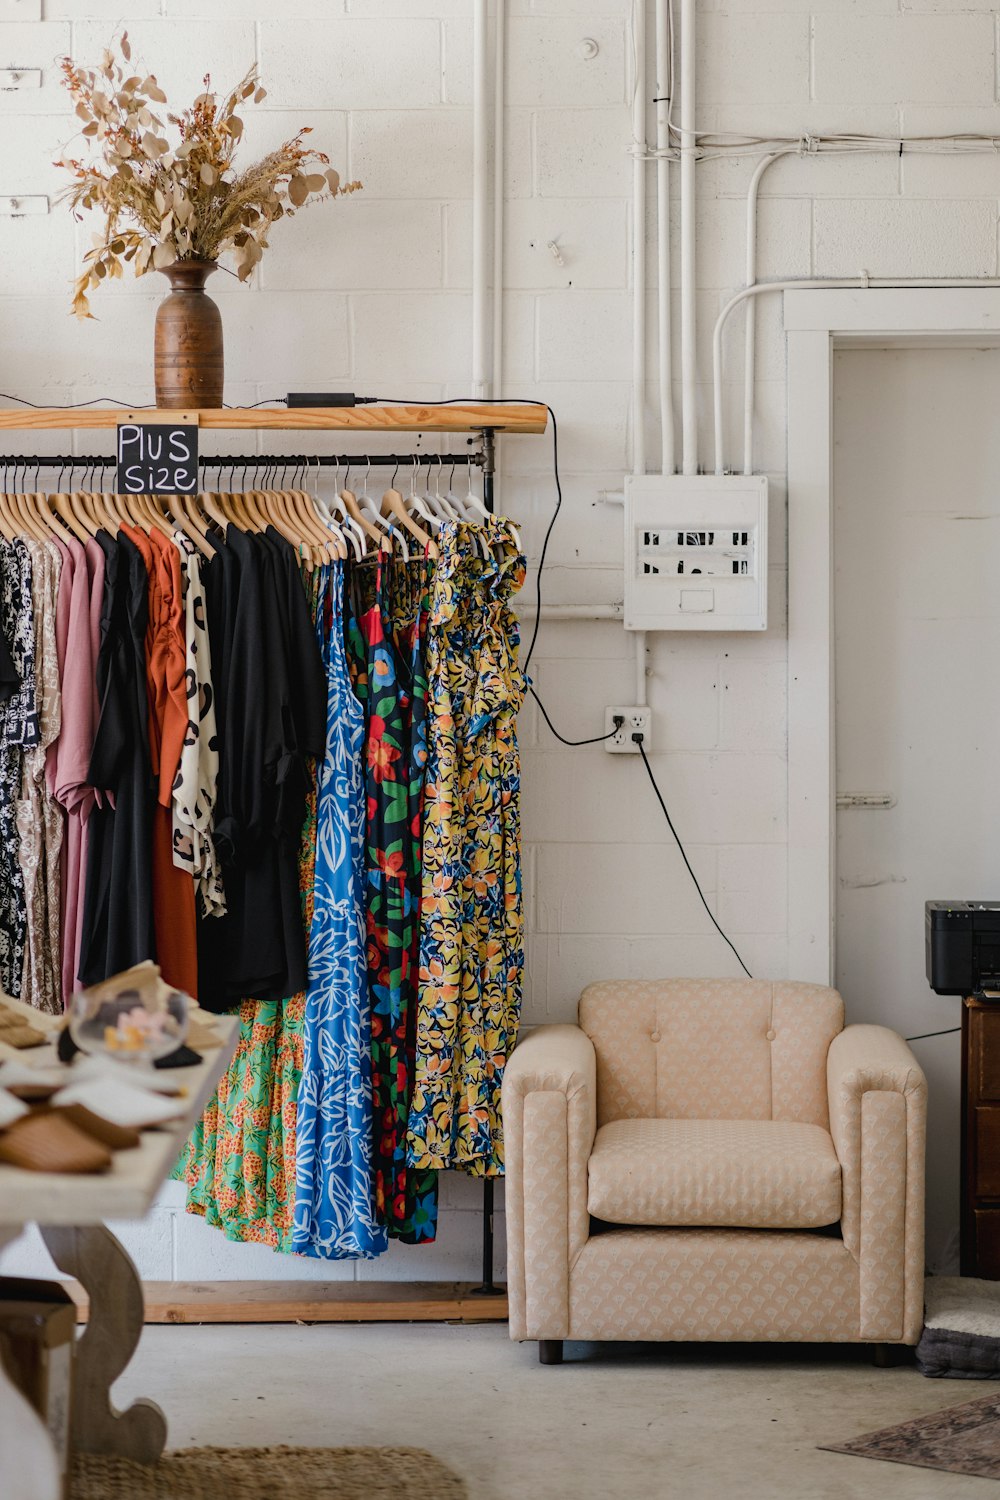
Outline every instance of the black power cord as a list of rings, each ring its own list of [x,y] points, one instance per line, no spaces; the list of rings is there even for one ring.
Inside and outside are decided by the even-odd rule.
[[[958,1026],[905,1038],[906,1043],[956,1033],[960,1031],[962,1027]]]
[[[709,907],[682,843],[672,821],[670,814],[657,783],[643,744],[643,736],[639,731],[630,736],[638,749],[648,776],[669,828],[703,905],[716,930],[730,948],[748,978],[753,977],[733,943],[724,931]]]
[[[36,403],[27,399],[12,394],[0,392],[0,399],[12,401],[36,410],[69,410],[87,407],[107,402],[127,410],[154,409],[146,403],[142,404],[124,401],[108,396],[104,396],[81,402],[67,403]]]
[[[549,729],[560,742],[568,746],[577,747],[606,742],[616,735],[625,721],[623,715],[615,715],[613,721],[614,727],[606,734],[576,741],[568,739],[560,734],[551,721],[543,703],[533,686],[529,686],[529,691],[536,701],[543,717]]]

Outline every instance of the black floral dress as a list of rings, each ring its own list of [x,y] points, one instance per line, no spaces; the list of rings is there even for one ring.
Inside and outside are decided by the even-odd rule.
[[[5,670],[5,700],[0,703],[0,987],[14,998],[20,997],[24,964],[27,918],[24,880],[19,861],[15,804],[20,792],[23,752],[40,743],[34,672],[34,630],[32,612],[30,557],[25,543],[17,539],[12,543],[0,542],[0,631],[12,669]]]

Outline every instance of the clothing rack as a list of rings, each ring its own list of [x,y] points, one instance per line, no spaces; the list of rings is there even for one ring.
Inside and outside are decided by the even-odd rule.
[[[495,445],[493,429],[486,429],[481,432],[482,450],[462,453],[442,453],[420,452],[380,454],[228,455],[200,455],[198,462],[199,469],[270,471],[322,468],[394,468],[475,466],[483,471],[484,505],[488,511],[494,511]],[[75,470],[84,472],[114,470],[117,459],[112,455],[38,455],[10,454],[0,456],[0,472],[5,474],[23,468],[37,473],[47,470],[61,473]]]
[[[263,431],[438,432],[474,434],[482,443],[481,452],[392,454],[199,456],[199,468],[286,468],[300,466],[392,466],[472,464],[483,469],[485,509],[493,512],[495,499],[496,437],[498,433],[543,434],[547,429],[548,408],[534,403],[485,403],[396,406],[369,405],[353,408],[206,408],[197,413],[199,427],[207,430],[256,429]],[[482,1283],[474,1287],[450,1286],[444,1297],[434,1297],[425,1283],[411,1305],[401,1301],[394,1283],[385,1284],[393,1312],[382,1315],[404,1318],[458,1317],[461,1321],[505,1316],[506,1292],[494,1282],[494,1179],[483,1179]],[[33,408],[0,410],[0,430],[115,428],[120,422],[133,420],[140,409]],[[0,455],[0,468],[83,469],[115,468],[115,458],[84,455]],[[196,1285],[181,1303],[169,1299],[162,1318],[150,1317],[150,1321],[212,1321],[212,1299],[203,1300]],[[378,1319],[378,1310],[362,1313],[358,1298],[346,1298],[341,1316],[346,1321]],[[241,1306],[239,1317],[219,1311],[217,1321],[252,1320],[256,1299]],[[268,1321],[303,1318],[301,1303],[289,1301],[283,1318],[271,1312]],[[336,1312],[332,1317],[310,1298],[309,1319],[339,1321]],[[467,1296],[495,1299],[478,1313],[468,1311]],[[141,408],[143,416],[164,415],[153,408]]]

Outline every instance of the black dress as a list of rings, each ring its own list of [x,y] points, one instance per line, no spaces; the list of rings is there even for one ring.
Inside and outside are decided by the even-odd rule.
[[[277,533],[264,537],[228,527],[224,546],[231,555],[209,582],[217,596],[209,602],[209,626],[219,634],[223,671],[217,683],[221,705],[220,763],[215,833],[227,898],[227,914],[201,920],[199,935],[199,998],[203,1007],[220,1012],[244,999],[281,1000],[306,988],[307,955],[298,882],[298,851],[304,817],[307,782],[305,756],[322,752],[325,729],[325,678],[293,549]]]
[[[155,954],[152,896],[152,830],[154,787],[148,739],[145,640],[148,616],[148,574],[140,551],[124,533],[115,539],[102,529],[97,538],[105,555],[105,580],[99,652],[96,671],[99,717],[87,780],[103,795],[90,816],[79,978],[85,984],[94,983]]]

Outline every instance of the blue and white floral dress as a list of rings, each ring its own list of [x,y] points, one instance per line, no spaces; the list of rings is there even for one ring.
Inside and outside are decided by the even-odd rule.
[[[325,757],[318,770],[317,841],[313,914],[310,934],[303,1063],[298,1099],[296,1158],[296,1196],[292,1249],[301,1253],[328,1259],[373,1258],[387,1249],[386,1229],[375,1218],[372,1170],[371,1018],[368,999],[363,898],[365,883],[364,712],[351,687],[344,645],[342,563],[324,566],[316,628],[327,671],[327,733]]]

